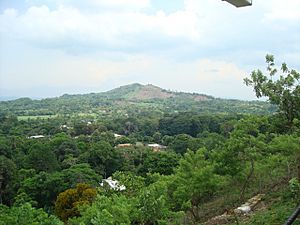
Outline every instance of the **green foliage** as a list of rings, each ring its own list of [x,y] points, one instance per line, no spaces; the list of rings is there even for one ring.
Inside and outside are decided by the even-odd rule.
[[[98,183],[101,178],[92,170],[88,164],[78,164],[71,167],[60,172],[51,173],[41,172],[25,179],[21,184],[19,192],[23,192],[30,196],[32,200],[36,201],[39,207],[52,207],[56,198],[58,194],[64,191],[69,188],[76,186],[77,183],[86,183],[94,186],[98,184]]]
[[[103,176],[111,176],[112,173],[115,172],[118,166],[117,164],[118,160],[118,156],[117,154],[109,143],[104,141],[99,141],[101,142],[94,143],[90,146],[90,150],[81,155],[81,161],[89,163],[94,169],[97,173],[102,175]]]
[[[258,193],[272,193],[274,187],[291,185],[285,196],[284,207],[276,206],[270,207],[274,215],[263,218],[263,213],[251,218],[252,224],[272,224],[280,216],[285,216],[291,213],[292,205],[286,204],[289,200],[294,203],[298,200],[298,181],[294,178],[288,185],[287,181],[298,176],[297,165],[300,154],[298,141],[300,129],[300,122],[295,116],[291,127],[288,120],[281,114],[264,116],[255,114],[273,113],[276,108],[264,102],[251,102],[216,99],[196,94],[176,93],[162,90],[152,86],[132,85],[106,93],[83,95],[65,95],[59,98],[39,100],[22,99],[8,102],[0,102],[0,187],[3,204],[14,205],[12,208],[2,207],[6,219],[21,214],[22,206],[30,215],[37,211],[43,215],[42,211],[27,207],[28,202],[51,213],[57,198],[56,211],[64,221],[70,224],[138,224],[152,225],[163,224],[198,224],[243,202],[242,197],[248,198]],[[112,176],[127,188],[123,191],[98,189],[99,194],[94,202],[90,204],[94,192],[93,188],[75,188],[78,183],[85,183],[97,188],[102,177]],[[167,151],[154,152],[145,145],[154,142],[168,146]],[[40,139],[30,139],[26,137],[40,134],[48,137]],[[115,146],[120,143],[131,143],[134,145],[126,148]],[[26,120],[18,120],[12,113],[27,116]],[[26,224],[44,224],[34,222],[30,216]],[[122,134],[123,138],[114,138],[114,133]],[[292,86],[284,86],[292,92]],[[154,91],[156,98],[150,98]],[[9,209],[12,213],[7,217]],[[12,218],[11,224],[16,224]],[[85,193],[87,189],[93,190]],[[248,114],[236,114],[240,112]]]
[[[174,137],[176,138],[171,142],[169,147],[175,151],[175,152],[183,155],[187,150],[190,142],[192,139],[192,137],[186,134],[180,134]]]
[[[0,221],[2,225],[10,225],[14,224],[19,225],[63,225],[63,223],[58,219],[54,216],[50,216],[45,212],[41,209],[36,209],[32,207],[29,203],[26,203],[20,206],[13,206],[10,208],[6,206],[2,205],[0,205]]]
[[[6,158],[11,158],[11,149],[9,145],[9,143],[7,139],[8,138],[0,137],[0,155],[3,156],[8,157]]]
[[[113,173],[113,178],[119,181],[121,186],[122,185],[123,185],[127,188],[123,192],[126,196],[133,197],[137,196],[142,188],[145,186],[145,178],[132,174],[134,173],[127,172],[127,173],[118,171],[120,172]]]
[[[243,173],[243,169],[246,162],[254,163],[261,155],[267,147],[264,141],[264,135],[260,133],[265,120],[264,118],[248,117],[250,118],[242,119],[236,124],[234,129],[231,133],[230,137],[223,148],[219,151],[213,153],[214,157],[216,158],[217,164],[216,168],[219,174],[225,174],[237,177]]]
[[[78,157],[79,152],[76,145],[75,146],[74,140],[71,139],[71,137],[64,133],[58,133],[52,138],[50,144],[55,153],[56,156],[60,163],[61,162],[66,158],[66,157],[71,155],[76,157],[77,155]]]
[[[163,151],[159,152],[150,152],[145,156],[143,164],[139,167],[139,173],[145,176],[148,173],[157,173],[165,175],[169,175],[173,173],[174,168],[178,165],[179,157],[180,156],[175,153],[170,151]]]
[[[78,183],[86,183],[91,185],[96,186],[101,179],[101,176],[100,176],[92,169],[90,165],[85,163],[80,163],[82,164],[77,164],[67,169],[61,171],[62,176],[64,181],[68,184],[68,188],[74,186]]]
[[[276,154],[279,153],[282,155],[289,156],[295,154],[298,150],[299,152],[299,137],[292,135],[278,135],[277,137],[276,135],[268,145],[269,150],[272,154]]]
[[[242,223],[242,225],[251,224],[258,224],[279,225],[284,224],[289,217],[295,211],[297,207],[299,202],[299,198],[298,198],[295,203],[294,201],[290,201],[290,191],[286,186],[285,188],[278,190],[280,191],[275,191],[269,194],[264,201],[264,204],[266,204],[267,208],[262,208],[255,212],[246,222]],[[293,225],[299,225],[300,221],[298,217],[293,223]]]
[[[14,193],[14,183],[17,175],[16,166],[13,161],[1,155],[0,158],[0,204],[4,203],[5,204],[11,204],[12,202],[12,197]]]
[[[279,203],[273,206],[272,207],[272,208],[267,211],[259,212],[254,215],[250,220],[249,222],[245,223],[246,224],[260,224],[277,225],[284,224],[284,223],[289,216],[290,216],[294,209],[292,205],[290,204],[279,204]],[[298,225],[300,224],[299,220],[292,224],[294,225]]]
[[[294,118],[300,118],[300,84],[299,86],[300,74],[295,70],[290,70],[284,62],[280,68],[282,74],[278,76],[277,75],[278,70],[275,68],[274,57],[273,55],[266,55],[267,70],[269,74],[265,75],[259,70],[253,71],[251,74],[251,78],[244,79],[246,85],[253,86],[255,92],[257,97],[259,98],[264,96],[268,98],[271,103],[279,106],[279,108],[284,114],[291,124]]]
[[[214,166],[212,162],[205,159],[205,149],[201,149],[195,152],[189,151],[184,155],[184,159],[180,160],[178,169],[175,172],[174,178],[170,184],[170,190],[172,190],[172,200],[174,203],[176,208],[186,210],[193,206],[197,207],[201,204],[207,201],[215,196],[222,186],[226,185],[226,178],[216,174]]]
[[[138,215],[136,219],[141,224],[181,224],[182,212],[171,212],[171,206],[169,203],[167,195],[167,183],[163,182],[164,181],[160,181],[154,183],[143,189],[138,197],[137,205],[138,211]]]
[[[90,207],[81,207],[80,211],[81,217],[74,218],[69,220],[68,224],[73,225],[79,225],[83,224],[88,225],[95,225],[99,224],[106,225],[131,225],[132,215],[132,202],[124,196],[114,195],[107,197],[102,195],[98,195],[97,197]]]
[[[289,186],[291,193],[293,197],[296,201],[299,201],[300,197],[300,181],[296,178],[292,178],[289,182]]]
[[[36,143],[29,149],[29,154],[27,159],[28,165],[30,168],[34,168],[36,171],[40,171],[51,172],[58,170],[59,165],[55,155],[48,144]]]

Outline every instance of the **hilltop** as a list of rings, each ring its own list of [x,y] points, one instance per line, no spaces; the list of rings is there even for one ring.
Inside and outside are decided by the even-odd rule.
[[[124,99],[129,100],[133,100],[140,101],[154,99],[165,99],[174,98],[182,96],[196,100],[204,100],[213,99],[213,97],[202,94],[192,93],[177,92],[166,90],[151,84],[144,85],[137,83],[133,83],[135,84],[132,84],[121,86],[110,91],[104,93],[108,98],[112,98],[115,97]]]

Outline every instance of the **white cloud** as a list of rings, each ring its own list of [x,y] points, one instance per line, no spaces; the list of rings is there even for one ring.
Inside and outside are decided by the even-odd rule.
[[[278,0],[273,0],[272,2],[266,1],[264,3],[267,10],[265,14],[265,18],[268,22],[269,19],[271,21],[276,20],[281,21],[279,20],[289,21],[293,21],[295,22],[300,20],[300,1],[298,0],[284,0],[286,1]]]
[[[146,9],[144,8],[150,7],[150,0],[84,0],[86,1],[78,0],[26,0],[27,5],[31,6],[50,5],[54,7],[64,6],[69,7],[75,7],[79,9],[94,10],[94,9],[101,10],[115,10],[113,11],[119,10],[117,11],[137,10]]]
[[[84,2],[86,3],[84,4],[89,4],[94,5],[100,7],[108,7],[116,9],[116,8],[121,9],[141,9],[146,8],[150,6],[150,0],[89,0]]]
[[[70,87],[69,90],[78,88],[77,92],[84,90],[96,91],[104,85],[110,88],[132,82],[153,83],[159,86],[172,89],[205,93],[220,97],[251,98],[252,91],[247,91],[241,79],[248,74],[246,69],[264,68],[264,55],[268,53],[275,54],[275,57],[289,64],[292,60],[293,69],[299,67],[299,34],[298,28],[300,8],[298,0],[279,0],[261,1],[255,0],[253,6],[238,9],[221,0],[184,0],[185,6],[179,10],[165,11],[152,8],[150,0],[27,0],[27,9],[7,9],[0,13],[0,84],[11,89],[20,90],[21,86],[30,90],[33,85],[42,87],[48,84],[53,86]]]
[[[192,40],[198,37],[199,33],[196,26],[197,18],[194,14],[183,11],[176,12],[168,15],[161,11],[150,15],[140,12],[131,11],[119,12],[110,11],[97,13],[84,13],[76,8],[61,6],[51,11],[46,5],[42,6],[32,6],[24,13],[19,13],[13,9],[6,9],[0,17],[0,25],[2,35],[10,35],[10,38],[15,38],[31,42],[37,44],[42,44],[61,47],[70,45],[89,46],[93,47],[102,46],[111,48],[130,47],[138,43],[142,36],[151,34],[153,38],[161,39],[184,38],[182,39]],[[103,0],[98,3],[117,5],[118,1],[125,5],[124,1],[119,0],[112,3]],[[136,4],[137,0],[132,0],[131,3]],[[144,5],[148,1],[142,1]]]
[[[72,0],[55,0],[55,8],[44,5],[31,6],[23,12],[18,12],[13,9],[7,9],[0,16],[0,35],[28,42],[35,46],[47,48],[58,48],[69,52],[113,50],[118,51],[142,51],[146,48],[153,50],[159,50],[169,48],[189,48],[193,46],[204,49],[220,49],[237,46],[241,43],[247,43],[246,47],[257,51],[256,47],[261,47],[258,37],[259,32],[263,30],[274,37],[279,28],[274,25],[263,24],[258,28],[257,24],[264,20],[268,21],[288,15],[292,21],[300,15],[299,3],[295,0],[287,0],[294,4],[285,4],[278,0],[273,0],[269,2],[257,2],[251,7],[237,9],[227,3],[217,0],[205,0],[201,1],[195,0],[185,0],[185,7],[172,13],[166,13],[161,10],[150,13],[143,10],[151,5],[150,0],[90,0],[86,1]],[[89,5],[89,11],[82,10],[81,5]],[[30,0],[31,4],[37,4],[38,1]],[[281,7],[289,9],[280,11]],[[51,0],[43,0],[45,4]],[[127,9],[120,11],[120,7]],[[109,11],[104,7],[110,7]]]

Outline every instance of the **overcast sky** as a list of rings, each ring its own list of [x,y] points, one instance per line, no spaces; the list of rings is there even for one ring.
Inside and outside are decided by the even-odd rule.
[[[253,7],[237,8],[221,0],[55,0],[0,0],[0,96],[15,96],[42,97],[59,96],[63,94],[102,92],[123,85],[138,82],[144,84],[150,83],[171,90],[203,93],[217,97],[241,99],[255,99],[252,90],[243,84],[243,78],[249,75],[252,70],[265,68],[265,57],[267,53],[274,54],[278,65],[284,61],[293,69],[300,70],[300,0],[253,0]]]

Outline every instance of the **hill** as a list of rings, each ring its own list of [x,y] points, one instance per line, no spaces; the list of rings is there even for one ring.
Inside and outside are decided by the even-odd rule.
[[[153,85],[151,84],[143,85],[138,83],[134,83],[134,84],[125,85],[114,89],[110,91],[103,93],[108,98],[120,98],[126,100],[132,100],[139,101],[155,99],[165,99],[174,98],[182,96],[196,100],[204,100],[213,99],[213,97],[202,94],[195,94],[181,92],[177,92],[169,91]]]
[[[84,113],[91,114],[89,113],[109,112],[114,113],[122,111],[129,111],[153,109],[165,113],[171,113],[185,111],[196,111],[214,113],[243,113],[266,114],[274,111],[275,107],[265,102],[253,101],[246,101],[222,99],[215,98],[204,94],[179,92],[169,91],[150,84],[146,85],[136,83],[128,85],[122,86],[106,92],[74,95],[65,94],[60,97],[37,100],[33,100],[29,98],[21,98],[16,100],[0,102],[0,112],[13,113],[22,116],[52,115],[61,114]]]

